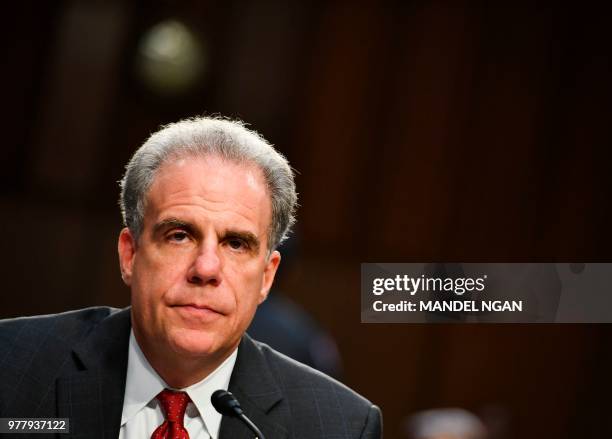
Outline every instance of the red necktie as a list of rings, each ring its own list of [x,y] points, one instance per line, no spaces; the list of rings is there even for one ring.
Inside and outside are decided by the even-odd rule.
[[[165,416],[165,420],[152,434],[151,439],[189,439],[189,435],[183,424],[184,415],[187,405],[190,401],[189,396],[184,392],[173,391],[166,389],[161,392],[156,397],[162,406]]]

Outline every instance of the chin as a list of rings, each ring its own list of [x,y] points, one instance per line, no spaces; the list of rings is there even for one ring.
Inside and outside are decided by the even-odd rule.
[[[201,357],[218,355],[223,348],[218,342],[218,337],[214,334],[202,330],[182,328],[174,331],[170,338],[170,343],[174,352],[182,356],[189,357]]]

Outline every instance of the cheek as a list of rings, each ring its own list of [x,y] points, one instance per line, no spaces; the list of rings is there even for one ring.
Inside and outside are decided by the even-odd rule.
[[[140,294],[145,301],[154,302],[158,301],[166,294],[172,291],[172,287],[182,281],[184,277],[184,267],[188,258],[184,255],[178,255],[148,254],[135,261],[134,268],[134,281],[137,283]]]
[[[146,276],[139,276],[134,276],[134,280],[132,284],[131,297],[131,306],[140,318],[140,319],[144,324],[153,321],[153,316],[155,312],[153,304],[156,302],[154,298],[155,293],[152,289],[148,282],[149,278]]]
[[[234,268],[230,270],[226,270],[225,281],[229,283],[232,290],[237,311],[241,315],[251,313],[258,304],[263,280],[263,275],[261,267],[253,263],[249,263]]]

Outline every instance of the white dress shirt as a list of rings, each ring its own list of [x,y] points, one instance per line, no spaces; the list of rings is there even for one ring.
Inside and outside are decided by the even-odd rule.
[[[189,395],[191,401],[187,406],[184,418],[184,425],[188,432],[191,439],[217,439],[222,416],[213,408],[210,398],[214,391],[220,389],[227,390],[237,355],[237,349],[214,371],[200,382],[183,389],[175,389],[167,385],[148,362],[141,350],[135,338],[132,330],[130,336],[126,383],[119,439],[146,439],[150,438],[155,429],[164,422],[164,416],[160,405],[155,397],[165,388],[184,391]]]

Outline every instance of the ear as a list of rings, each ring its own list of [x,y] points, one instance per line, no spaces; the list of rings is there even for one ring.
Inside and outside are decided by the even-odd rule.
[[[118,241],[118,251],[121,274],[123,280],[127,287],[131,285],[132,272],[135,254],[136,252],[136,241],[128,228],[123,228],[120,233]]]
[[[260,292],[260,297],[258,303],[261,304],[267,297],[271,288],[276,273],[281,260],[281,256],[279,252],[275,250],[269,256],[264,269],[263,277],[262,288]]]

